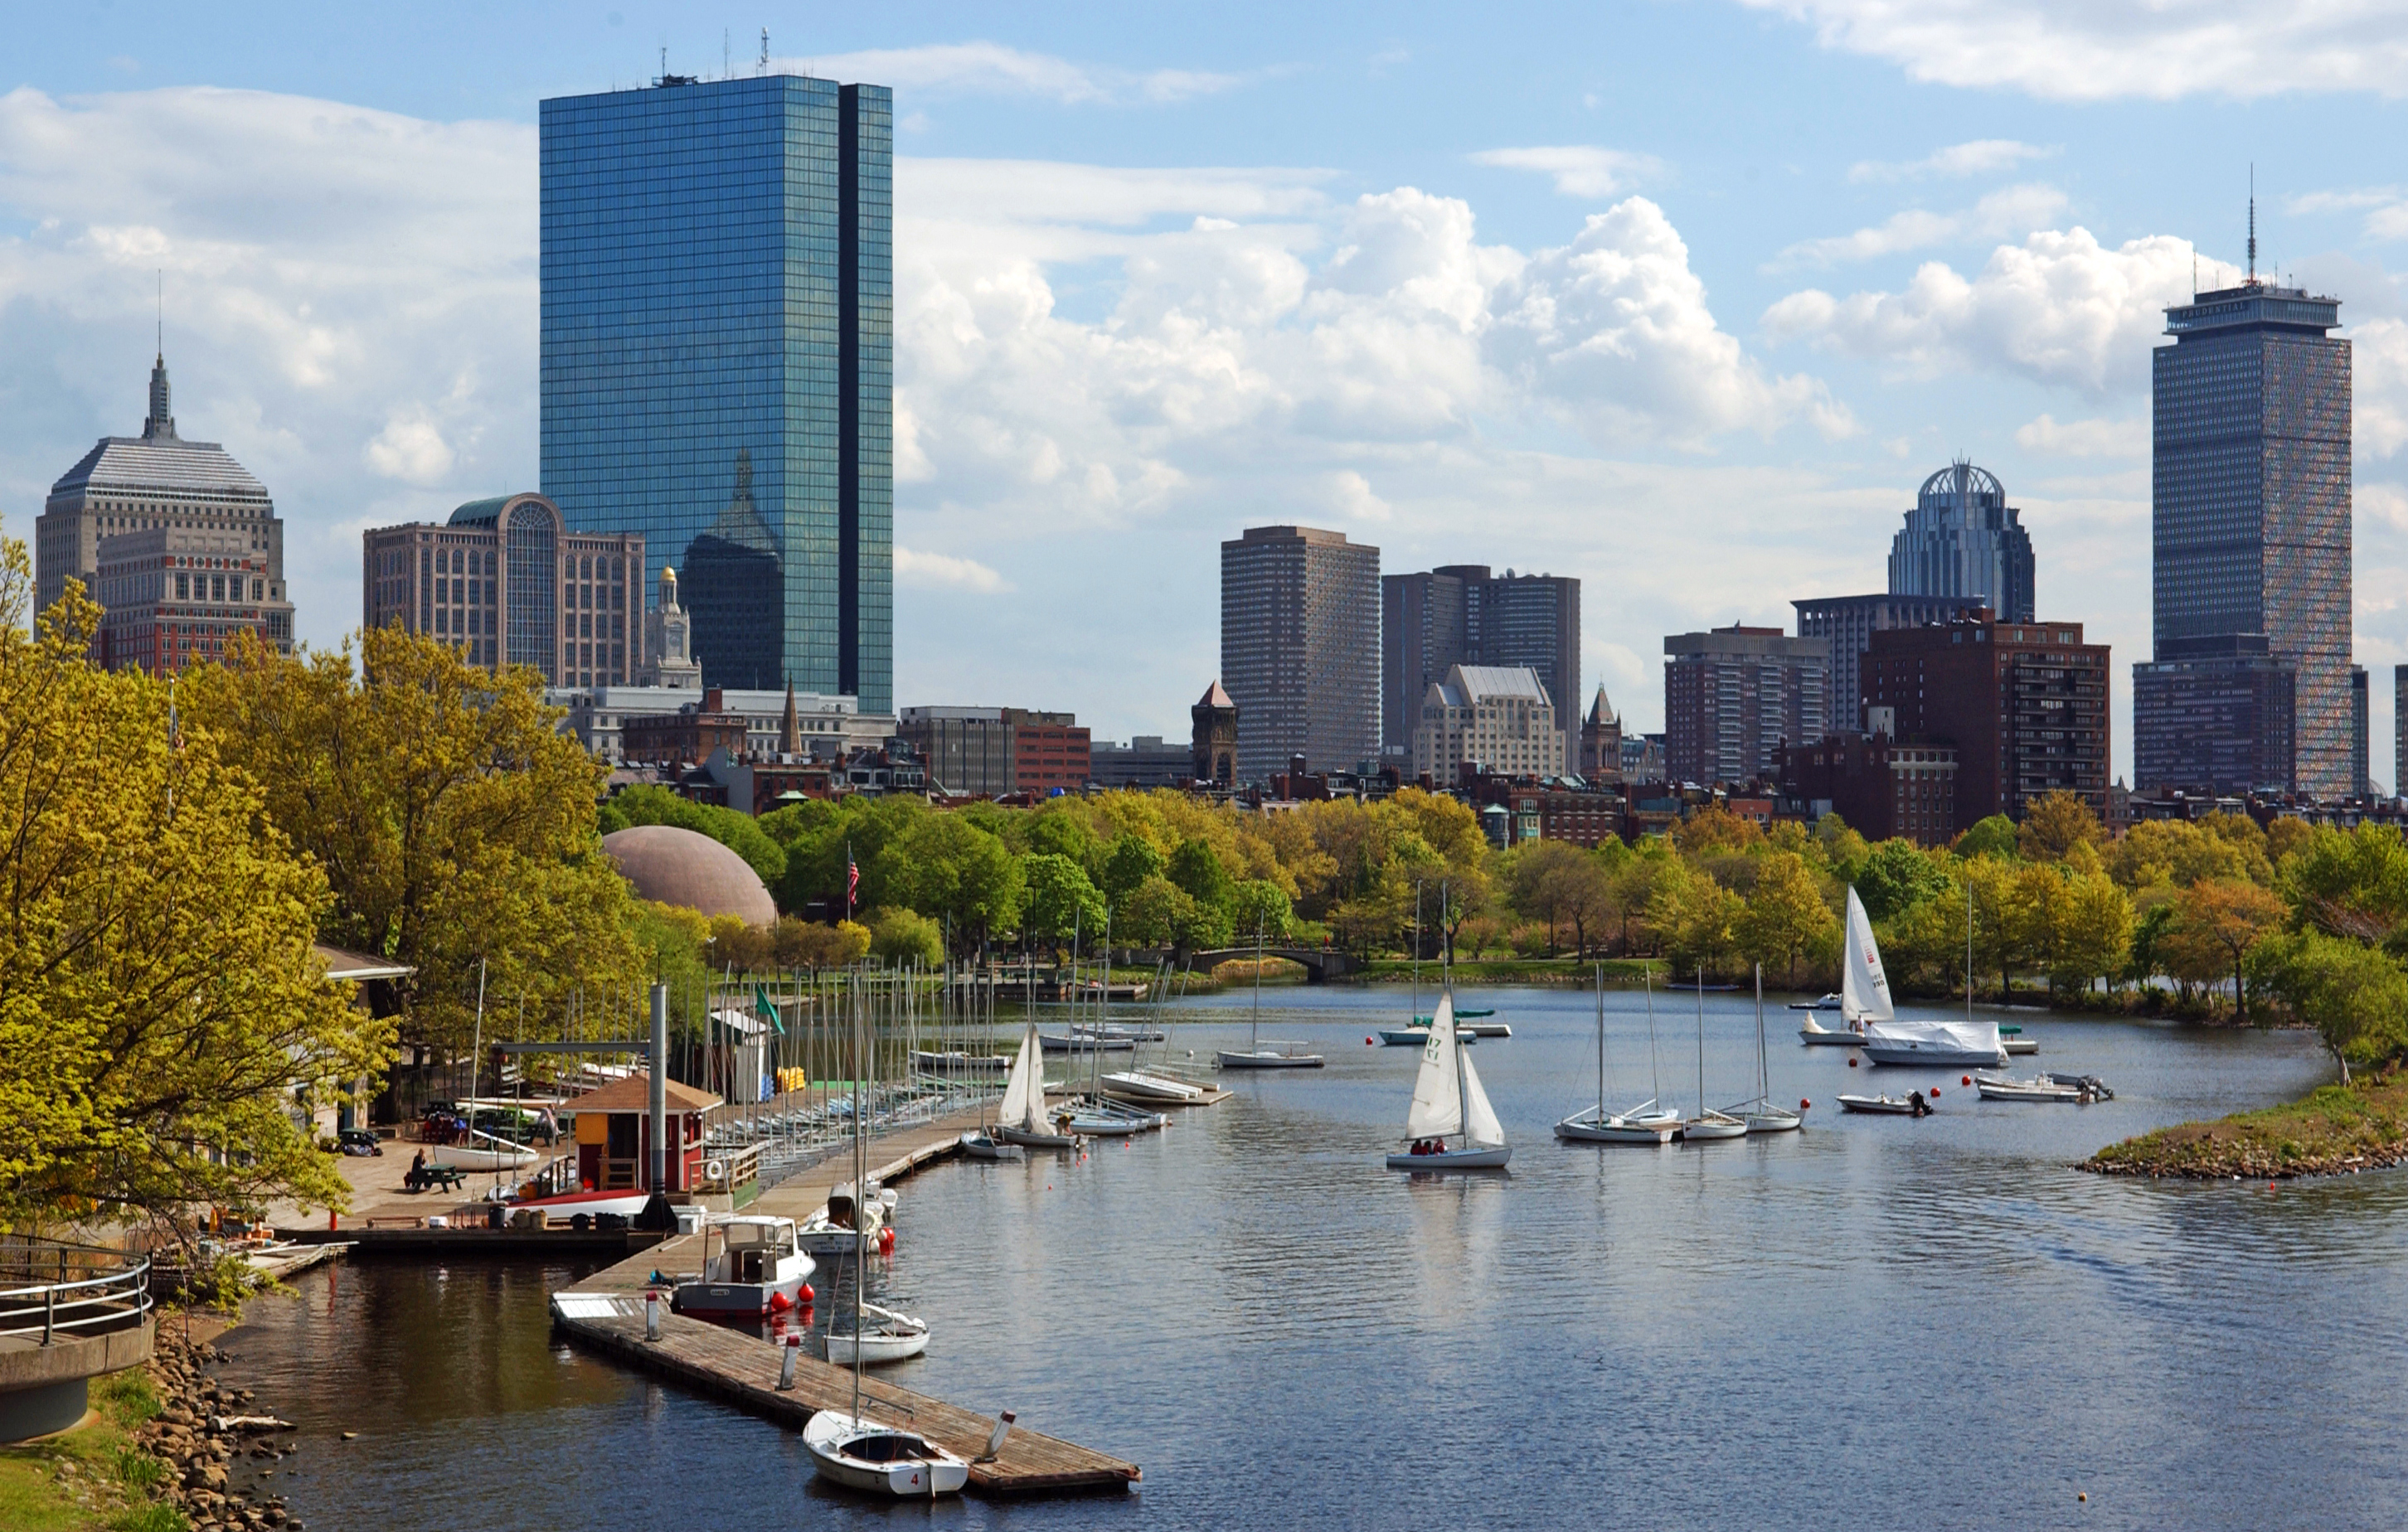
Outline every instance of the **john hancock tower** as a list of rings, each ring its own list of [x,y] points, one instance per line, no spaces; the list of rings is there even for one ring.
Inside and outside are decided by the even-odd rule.
[[[853,694],[865,713],[892,713],[892,95],[888,88],[767,74],[706,82],[667,74],[649,87],[545,100],[541,105],[541,477],[543,489],[577,526],[646,534],[651,590],[664,566],[678,567],[705,685]]]

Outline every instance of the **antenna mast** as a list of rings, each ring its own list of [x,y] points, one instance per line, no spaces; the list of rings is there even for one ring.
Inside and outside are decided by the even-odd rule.
[[[768,40],[768,30],[765,26],[760,32],[760,50],[756,67],[756,75],[765,75],[769,62]]]
[[[2249,172],[2248,234],[2247,238],[2248,285],[2255,286],[2257,282],[2256,271],[2258,246],[2255,230],[2254,175],[2254,161]]]

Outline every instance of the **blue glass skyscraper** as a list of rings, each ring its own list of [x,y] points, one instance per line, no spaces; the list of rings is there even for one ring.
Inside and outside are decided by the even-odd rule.
[[[541,106],[541,475],[544,491],[577,526],[646,534],[649,591],[665,565],[679,567],[706,684],[853,694],[864,712],[892,712],[892,95],[887,88],[769,75],[705,82],[667,75],[650,88],[545,100]]]

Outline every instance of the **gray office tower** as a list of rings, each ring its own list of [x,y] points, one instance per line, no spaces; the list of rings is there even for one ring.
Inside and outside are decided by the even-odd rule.
[[[651,87],[547,100],[540,105],[541,484],[574,526],[645,534],[651,591],[663,566],[677,566],[706,685],[853,694],[865,713],[892,713],[892,99],[887,88],[767,74],[709,82],[666,75]]]
[[[1352,770],[1379,752],[1381,718],[1379,657],[1381,586],[1378,548],[1349,541],[1343,533],[1290,525],[1250,528],[1221,545],[1221,682],[1238,709],[1237,780],[1259,782],[1300,754],[1314,771]]]
[[[2027,623],[2035,620],[2034,561],[2029,536],[2020,523],[2020,509],[2007,506],[2000,481],[1985,470],[1961,460],[1929,476],[1919,490],[1916,506],[1894,538],[1888,564],[1888,590],[1892,595],[1977,599],[2002,621]]]
[[[1495,578],[1487,566],[1453,566],[1382,579],[1382,713],[1383,748],[1389,754],[1411,752],[1422,700],[1430,682],[1442,680],[1453,665],[1529,668],[1536,672],[1565,728],[1567,763],[1577,761],[1580,725],[1580,582],[1577,578],[1518,574],[1511,569]]]
[[[2153,662],[2134,666],[2135,785],[2233,792],[2273,787],[2336,801],[2356,791],[2351,678],[2351,354],[2349,342],[2328,335],[2338,323],[2338,300],[2251,280],[2167,308],[2171,345],[2153,352]]]

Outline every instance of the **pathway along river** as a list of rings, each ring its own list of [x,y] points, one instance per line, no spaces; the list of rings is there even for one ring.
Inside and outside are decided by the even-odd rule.
[[[1363,1046],[1367,1031],[1404,1009],[1398,991],[1284,991],[1265,1035],[1313,1038],[1327,1070],[1234,1077],[1235,1098],[1080,1163],[942,1166],[903,1187],[896,1255],[872,1285],[934,1322],[932,1353],[888,1374],[902,1383],[1140,1461],[1146,1482],[1126,1498],[912,1509],[948,1526],[1696,1526],[1749,1522],[1881,1527],[2397,1525],[2408,1455],[2397,1381],[2408,1370],[2408,1180],[2400,1171],[2288,1185],[2137,1183],[2068,1169],[2098,1145],[2150,1126],[2290,1097],[2328,1076],[2313,1038],[2021,1015],[2049,1067],[2099,1072],[2119,1098],[2092,1108],[1981,1104],[1949,1074],[1932,1119],[1846,1118],[1833,1109],[1839,1089],[1936,1082],[1942,1075],[1846,1067],[1842,1050],[1798,1048],[1787,1011],[1770,1011],[1774,1095],[1815,1102],[1800,1135],[1660,1151],[1555,1144],[1552,1121],[1594,1098],[1591,997],[1574,992],[1486,992],[1517,1036],[1478,1046],[1480,1071],[1517,1147],[1510,1177],[1414,1181],[1379,1167],[1403,1120],[1417,1052]],[[819,1488],[796,1437],[553,1342],[544,1293],[573,1272],[530,1266],[360,1264],[312,1273],[227,1338],[227,1375],[301,1425],[302,1450],[273,1482],[317,1528],[812,1528],[892,1518]],[[1753,1094],[1753,1013],[1727,994],[1708,998],[1707,1094],[1714,1105]],[[1617,1103],[1649,1094],[1640,996],[1608,996]],[[1657,997],[1665,1095],[1690,1105],[1696,1067],[1692,1002]],[[1184,1005],[1174,1048],[1200,1058],[1243,1034],[1242,1002]]]

